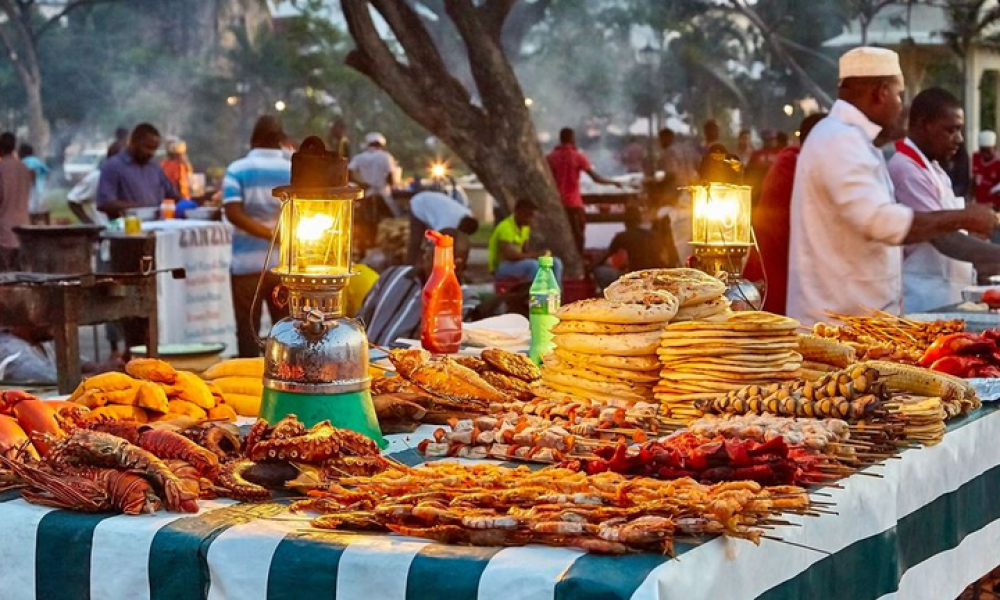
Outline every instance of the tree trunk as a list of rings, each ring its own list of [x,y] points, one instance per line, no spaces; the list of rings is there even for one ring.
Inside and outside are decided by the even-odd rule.
[[[20,12],[27,9],[21,8],[11,0],[0,0],[0,9],[5,14],[18,42],[8,34],[0,32],[0,41],[6,50],[25,93],[28,122],[28,141],[34,148],[36,155],[43,159],[48,156],[50,133],[49,123],[45,117],[41,94],[41,74],[35,47],[35,40],[27,26],[27,15]]]
[[[348,56],[347,64],[368,77],[386,92],[403,111],[450,147],[477,175],[488,192],[510,209],[521,199],[531,200],[539,206],[539,217],[536,229],[545,246],[562,259],[568,278],[583,277],[583,264],[575,245],[569,224],[537,139],[537,135],[519,83],[503,50],[501,39],[502,24],[512,3],[508,0],[487,0],[478,5],[468,0],[445,0],[444,7],[464,43],[479,102],[474,102],[472,94],[448,69],[419,15],[407,3],[388,0],[342,0],[342,8],[357,49]],[[377,10],[392,31],[405,56],[405,63],[383,41],[371,18],[369,4]]]

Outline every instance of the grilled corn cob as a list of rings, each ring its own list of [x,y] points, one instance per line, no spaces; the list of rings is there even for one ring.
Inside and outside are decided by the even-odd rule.
[[[803,334],[798,336],[799,351],[805,361],[829,364],[838,367],[845,367],[855,362],[857,358],[857,354],[854,348],[836,341],[811,334]]]
[[[890,387],[896,390],[923,396],[939,397],[944,404],[961,403],[966,393],[966,386],[943,374],[920,367],[884,361],[866,361],[863,366],[877,370],[881,380],[885,381]]]

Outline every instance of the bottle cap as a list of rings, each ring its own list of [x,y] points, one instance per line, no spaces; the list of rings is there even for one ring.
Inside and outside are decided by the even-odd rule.
[[[432,230],[428,230],[424,233],[426,238],[434,242],[435,247],[445,248],[454,246],[454,240],[451,236]]]
[[[551,268],[554,264],[554,258],[550,255],[546,254],[538,258],[539,266],[543,267],[547,267]]]

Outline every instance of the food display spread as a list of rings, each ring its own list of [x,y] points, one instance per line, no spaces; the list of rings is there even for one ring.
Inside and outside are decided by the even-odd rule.
[[[254,503],[283,494],[305,495],[289,506],[314,531],[338,530],[394,533],[450,544],[480,546],[559,545],[598,554],[673,553],[676,541],[723,535],[747,540],[776,539],[787,514],[819,518],[837,508],[821,498],[823,488],[851,485],[844,478],[856,474],[879,477],[878,466],[910,447],[942,443],[947,421],[980,408],[980,398],[965,377],[991,377],[1000,364],[999,333],[967,334],[957,322],[920,323],[878,313],[868,317],[835,316],[841,322],[804,331],[794,319],[763,312],[731,312],[720,281],[688,268],[635,272],[610,285],[604,297],[562,306],[554,333],[555,348],[538,367],[524,355],[488,348],[478,356],[434,356],[422,350],[392,350],[383,369],[371,369],[374,404],[383,431],[406,432],[430,423],[411,444],[427,464],[408,467],[382,455],[370,438],[323,422],[307,427],[292,415],[272,424],[260,419],[241,433],[228,422],[259,411],[264,361],[238,359],[218,364],[200,376],[152,359],[133,360],[125,371],[87,378],[66,401],[45,401],[19,391],[4,392],[0,401],[0,488],[17,489],[27,502],[85,512],[197,512],[199,500],[221,496]]]

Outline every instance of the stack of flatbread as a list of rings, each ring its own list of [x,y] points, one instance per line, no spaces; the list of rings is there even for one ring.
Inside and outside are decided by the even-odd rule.
[[[653,303],[657,302],[661,294],[666,293],[678,300],[680,307],[671,322],[699,320],[706,321],[724,321],[731,315],[730,302],[724,295],[726,287],[722,281],[699,270],[687,268],[676,268],[672,269],[654,269],[638,271],[624,275],[605,290],[605,297],[610,300],[625,302],[642,302]]]
[[[669,324],[665,329],[657,352],[663,367],[659,383],[654,389],[656,398],[664,404],[670,416],[681,419],[697,418],[701,414],[694,406],[695,400],[713,396],[748,385],[778,382],[799,378],[802,356],[798,352],[798,339],[795,331],[800,323],[794,319],[765,312],[736,312],[724,322],[692,321]]]
[[[561,321],[553,328],[555,350],[544,358],[539,395],[545,396],[549,390],[584,398],[627,404],[652,400],[654,386],[659,380],[659,363],[656,353],[663,328],[676,313],[678,306],[677,299],[662,294],[656,303],[618,302],[602,298],[585,300],[562,306],[557,314]]]

